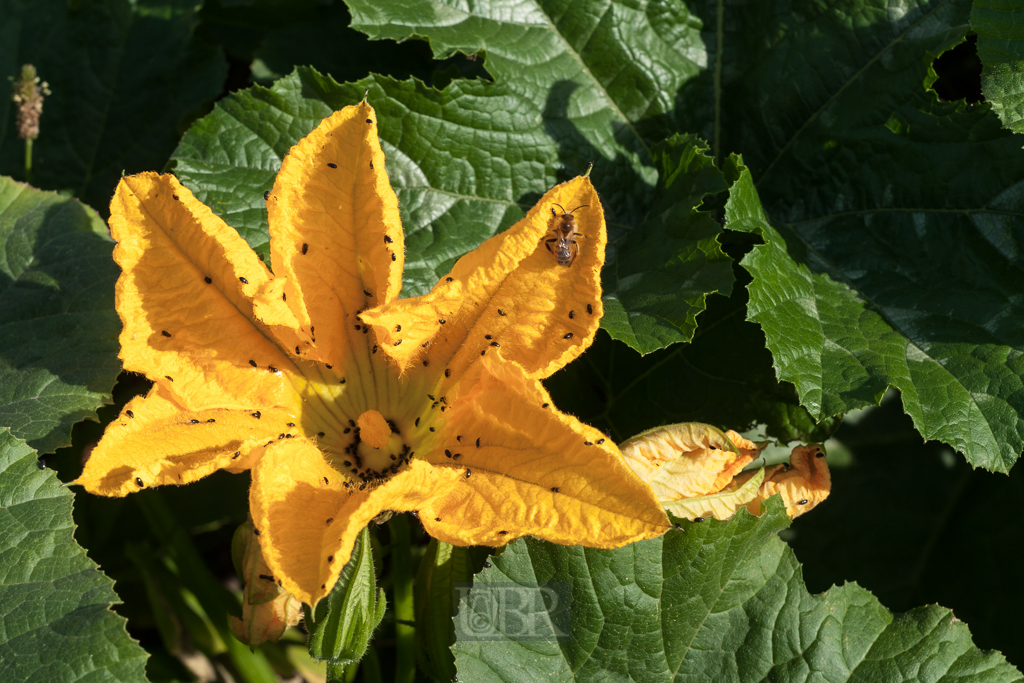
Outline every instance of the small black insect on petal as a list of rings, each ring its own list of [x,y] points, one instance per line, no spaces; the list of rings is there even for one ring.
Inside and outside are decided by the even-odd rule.
[[[395,347],[399,346],[402,342],[404,340],[398,339],[394,344]]]
[[[586,441],[584,443],[585,446],[591,446],[593,445],[592,442]]]
[[[597,444],[603,444],[605,441],[604,437],[596,441]]]
[[[421,419],[420,417],[417,417],[414,424],[416,428],[417,426],[418,428]]]
[[[479,436],[476,440],[476,447],[479,448],[480,448],[480,438]]]
[[[471,470],[467,469],[466,472],[465,476],[467,479],[470,478],[471,474]]]
[[[498,309],[498,314],[503,317],[507,315],[506,314],[502,309]]]
[[[451,373],[450,369],[446,368],[444,372],[445,377],[448,378],[449,378]]]
[[[259,366],[258,365],[255,360],[249,360],[249,364],[253,367],[255,368]]]
[[[354,327],[357,331],[361,330],[362,326],[359,324],[355,324]]]
[[[325,432],[321,432],[323,431],[317,433],[319,437],[323,437],[325,436]]]
[[[260,536],[261,532],[257,529],[254,529],[254,535],[259,536]]]
[[[329,485],[329,481],[327,477],[324,477],[324,479],[325,485]]]
[[[587,304],[587,310],[588,314],[592,315],[593,313],[593,309],[591,304]]]
[[[351,432],[351,428],[347,427],[343,430],[344,435],[345,434],[347,434]]]
[[[370,291],[364,289],[363,291],[365,296],[370,297],[374,296],[369,292]]]
[[[702,522],[706,520],[702,517],[696,517],[693,521],[697,523],[701,523]]]
[[[570,311],[568,315],[569,318],[572,319],[574,318],[575,314],[574,310],[570,310]]]
[[[557,493],[560,491],[559,487],[552,487],[551,490],[553,493]]]
[[[232,457],[232,459],[237,459],[241,455],[240,451],[236,451]]]
[[[378,345],[374,344],[372,348],[372,354],[374,354],[376,353],[378,349]]]
[[[348,423],[350,427],[354,427],[356,426],[356,422],[354,420],[350,419],[349,418]]]
[[[485,349],[480,352],[481,357],[482,356],[484,356],[486,352],[486,349]]]
[[[275,374],[279,371],[278,370],[276,367],[272,366],[268,366],[268,371]]]
[[[279,434],[278,439],[279,440],[283,439],[285,438],[285,434],[281,433],[283,434]]]
[[[441,518],[440,517],[436,517],[435,520],[435,522],[440,522],[441,520]]]
[[[445,279],[447,283],[449,283],[453,282],[453,278],[451,277],[446,277]]]
[[[247,279],[243,277],[239,277],[240,282],[243,284],[249,284]]]
[[[500,345],[498,342],[494,341],[492,341],[491,343],[490,341],[490,346],[495,347],[500,347]]]
[[[548,403],[544,403],[543,405],[542,403],[542,408],[547,408],[551,405]]]
[[[501,531],[499,531],[499,535],[507,535],[508,533],[507,531],[503,530]]]
[[[132,410],[128,410],[127,409],[126,414],[129,418],[134,418],[134,414]]]
[[[294,427],[296,426],[295,423],[289,423],[291,422],[287,423],[286,422],[286,426],[290,427]]]
[[[328,164],[327,164],[330,168],[335,169],[337,168],[337,164],[336,164],[332,162],[328,162]]]
[[[300,348],[298,345],[295,347],[295,351],[296,355],[300,355],[301,351],[300,352]]]
[[[366,123],[371,124],[373,123],[372,119],[366,119]]]
[[[391,260],[396,262],[397,258],[396,254],[392,253],[391,256]]]
[[[330,556],[328,556],[327,561],[328,563],[332,563],[334,559],[334,556],[332,555]]]
[[[330,526],[329,525],[334,521],[334,518],[328,518],[326,521],[326,525]]]
[[[333,366],[329,364],[325,364],[325,367],[330,370]]]
[[[484,335],[486,340],[490,340],[493,339],[493,336],[489,334],[485,334],[487,335]]]
[[[564,334],[563,339],[567,340],[572,338],[575,335],[571,332]]]
[[[265,191],[263,195],[265,201],[267,201],[269,198],[270,193],[269,190],[267,191]]]
[[[429,339],[428,341],[423,342],[421,345],[422,348],[426,348],[430,343]]]
[[[260,419],[261,417],[261,415],[260,411],[256,411],[252,413],[251,414],[253,418]]]
[[[208,423],[215,423],[216,420],[212,418],[205,421]]]
[[[435,432],[435,428],[434,427],[430,427],[429,430],[431,432]]]
[[[286,293],[282,293],[282,301],[286,302],[287,300]]]
[[[798,505],[805,505],[808,503],[808,499],[804,499],[800,501],[799,500]]]
[[[140,487],[144,487],[144,483],[141,478],[137,477],[135,480],[136,485]]]
[[[172,377],[170,376],[165,376],[165,379],[172,382],[174,381]]]
[[[161,334],[165,337],[170,338],[171,336],[172,335],[168,332],[164,330],[165,331],[161,331]]]
[[[307,254],[308,248],[308,243],[303,243],[301,251],[303,255]]]
[[[452,454],[450,450],[446,448],[444,452],[447,458],[451,458],[452,456]]]
[[[422,361],[422,365],[426,368],[429,364],[429,360],[426,360],[426,359]]]
[[[444,319],[439,319],[438,322],[442,325],[446,324],[446,320]]]
[[[210,284],[212,283],[212,279],[209,277],[208,276],[204,277],[205,284]]]

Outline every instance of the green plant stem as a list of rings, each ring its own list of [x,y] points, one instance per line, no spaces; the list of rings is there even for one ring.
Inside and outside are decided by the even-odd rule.
[[[397,651],[395,683],[412,683],[415,676],[415,628],[411,624],[415,623],[413,596],[414,571],[411,550],[411,539],[408,518],[403,514],[395,514],[389,522],[391,534],[391,567],[393,586],[393,604],[395,620],[396,646]]]
[[[32,179],[32,156],[33,140],[30,138],[25,138],[25,159],[24,159],[26,183],[31,185]]]
[[[240,678],[248,683],[276,683],[278,679],[265,656],[260,652],[251,650],[232,635],[229,625],[229,614],[238,608],[234,596],[216,580],[196,549],[189,534],[181,527],[157,490],[150,490],[134,497],[156,538],[161,538],[177,564],[182,583],[191,590],[217,629]]]
[[[383,683],[380,667],[379,659],[375,649],[372,645],[368,649],[360,665],[363,674],[362,679],[364,683]]]

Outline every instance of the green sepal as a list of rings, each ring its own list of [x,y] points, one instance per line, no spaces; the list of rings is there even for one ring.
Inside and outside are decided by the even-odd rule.
[[[328,661],[330,669],[339,669],[359,662],[365,654],[373,633],[384,617],[386,601],[383,589],[377,588],[368,529],[364,528],[357,539],[352,555],[331,592],[317,604],[315,611],[305,608],[306,622],[310,632],[309,651],[312,658]]]

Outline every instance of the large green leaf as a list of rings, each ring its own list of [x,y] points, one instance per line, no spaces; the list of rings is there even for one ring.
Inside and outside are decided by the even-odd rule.
[[[145,680],[146,653],[126,635],[124,619],[111,612],[110,605],[119,602],[111,581],[102,574],[73,538],[72,495],[50,470],[39,470],[35,452],[6,429],[0,429],[0,606],[0,680],[12,683],[27,681],[62,683],[76,681],[137,683]]]
[[[112,193],[121,174],[162,168],[176,143],[183,127],[219,94],[228,68],[218,49],[192,37],[194,3],[177,0],[81,0],[0,0],[0,80],[19,72],[21,64],[32,62],[53,93],[44,102],[40,136],[34,143],[33,183],[46,189],[67,190],[106,215]],[[0,172],[23,179],[24,142],[15,135],[14,105],[7,96],[0,107]]]
[[[72,425],[86,418],[96,418],[95,408],[108,401],[120,366],[117,337],[122,326],[114,309],[113,287],[118,274],[105,224],[93,210],[75,200],[35,189],[0,176],[0,422],[44,454],[68,444]]]
[[[427,2],[388,5],[352,3],[353,25],[377,38],[429,37],[436,56],[486,51],[486,67],[495,80],[456,80],[440,91],[416,82],[374,77],[342,87],[306,68],[276,83],[270,92],[255,88],[222,101],[215,112],[190,130],[175,155],[177,172],[183,180],[265,255],[267,238],[261,194],[269,186],[283,153],[330,111],[367,96],[378,112],[379,129],[388,158],[388,169],[402,205],[407,238],[405,295],[423,293],[448,271],[456,258],[516,220],[549,186],[582,172],[589,161],[595,164],[591,177],[600,192],[615,245],[636,255],[621,277],[615,274],[617,249],[611,248],[606,273],[612,333],[646,352],[690,337],[707,293],[730,287],[710,226],[692,212],[693,204],[673,208],[670,201],[701,199],[700,187],[671,189],[647,220],[650,227],[632,241],[629,231],[649,216],[659,171],[681,161],[666,158],[657,169],[654,145],[678,129],[671,115],[677,87],[697,70],[699,36],[684,6],[643,14],[624,6],[616,9],[636,21],[624,26],[612,15],[590,22],[590,10],[599,10],[597,1],[574,7],[561,22],[541,22],[549,8],[507,1],[484,6],[485,15],[465,15],[470,20],[452,25],[452,8]],[[670,303],[661,285],[669,271],[693,278],[681,287],[686,295]],[[637,61],[619,61],[639,44],[657,52]],[[351,65],[339,58],[335,72],[346,73]],[[514,15],[516,31],[498,31]],[[662,248],[654,259],[648,254],[655,240]],[[410,24],[431,17],[435,24]]]
[[[928,60],[960,41],[967,29],[969,2],[954,0],[911,6],[900,16],[882,11],[853,13],[844,3],[784,28],[767,15],[752,13],[768,32],[787,29],[757,56],[759,110],[774,112],[770,120],[754,118],[735,140],[751,171],[742,170],[727,211],[730,228],[760,233],[766,241],[742,261],[751,274],[749,318],[762,326],[780,379],[792,382],[816,419],[875,403],[889,385],[900,389],[905,409],[923,436],[953,445],[975,466],[1006,472],[1024,448],[1024,320],[1018,312],[1024,286],[1020,246],[1024,233],[1024,194],[1014,190],[1024,184],[1024,153],[988,107],[939,102],[925,87],[933,77]],[[825,44],[843,60],[793,60],[794,49],[805,53]],[[864,17],[851,34],[849,16]],[[737,84],[735,98],[753,96]]]
[[[890,609],[901,611],[923,604],[940,604],[954,610],[958,618],[968,623],[978,647],[997,649],[1018,667],[1024,666],[1024,630],[1019,617],[1024,601],[1024,587],[1015,574],[1004,569],[1017,563],[1024,540],[1024,511],[1019,503],[1024,492],[1024,468],[1016,467],[1007,476],[972,468],[946,446],[937,442],[924,443],[893,395],[878,406],[849,415],[828,445],[833,487],[828,502],[795,520],[787,540],[802,563],[805,580],[810,591],[823,590],[835,583],[854,581],[869,590]]]
[[[725,178],[707,153],[707,144],[694,136],[676,135],[653,149],[660,176],[655,199],[646,219],[624,239],[604,272],[605,310],[602,326],[612,337],[623,341],[641,353],[649,353],[678,342],[690,341],[697,327],[697,315],[704,310],[707,294],[718,291],[728,297],[733,283],[732,260],[721,250],[718,240],[722,228],[708,212],[698,210],[706,196],[724,192],[728,186]]]
[[[538,680],[553,681],[860,681],[1020,681],[1024,678],[997,653],[982,653],[972,644],[969,629],[948,610],[934,605],[894,616],[868,592],[852,583],[813,597],[806,591],[795,556],[776,534],[789,523],[779,499],[774,498],[760,519],[743,511],[729,522],[686,523],[659,538],[608,551],[559,546],[534,540],[516,541],[475,578],[473,589],[460,606],[460,616],[473,627],[461,630],[454,649],[459,679],[477,682]],[[570,591],[568,638],[557,639],[559,601],[544,598]]]
[[[971,27],[978,35],[978,54],[982,61],[982,89],[985,97],[1006,127],[1018,133],[1024,133],[1024,7],[1014,0],[975,0],[971,15]]]

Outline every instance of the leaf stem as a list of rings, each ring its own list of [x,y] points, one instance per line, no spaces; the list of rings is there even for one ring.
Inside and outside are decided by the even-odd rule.
[[[150,490],[135,496],[135,500],[141,509],[155,537],[163,540],[177,565],[182,583],[192,591],[216,628],[227,648],[230,657],[241,680],[251,683],[276,683],[278,679],[264,654],[258,651],[254,651],[234,637],[229,628],[229,616],[232,610],[238,611],[239,607],[233,595],[217,581],[200,555],[187,531],[181,527],[163,499],[160,490]]]
[[[409,521],[405,514],[395,514],[388,523],[391,534],[391,567],[393,586],[393,600],[397,652],[395,683],[412,683],[415,676],[415,627],[408,624],[415,622],[413,599],[413,582],[414,576]]]
[[[26,183],[31,185],[32,179],[32,159],[33,139],[29,138],[25,138],[25,157],[24,162]]]

